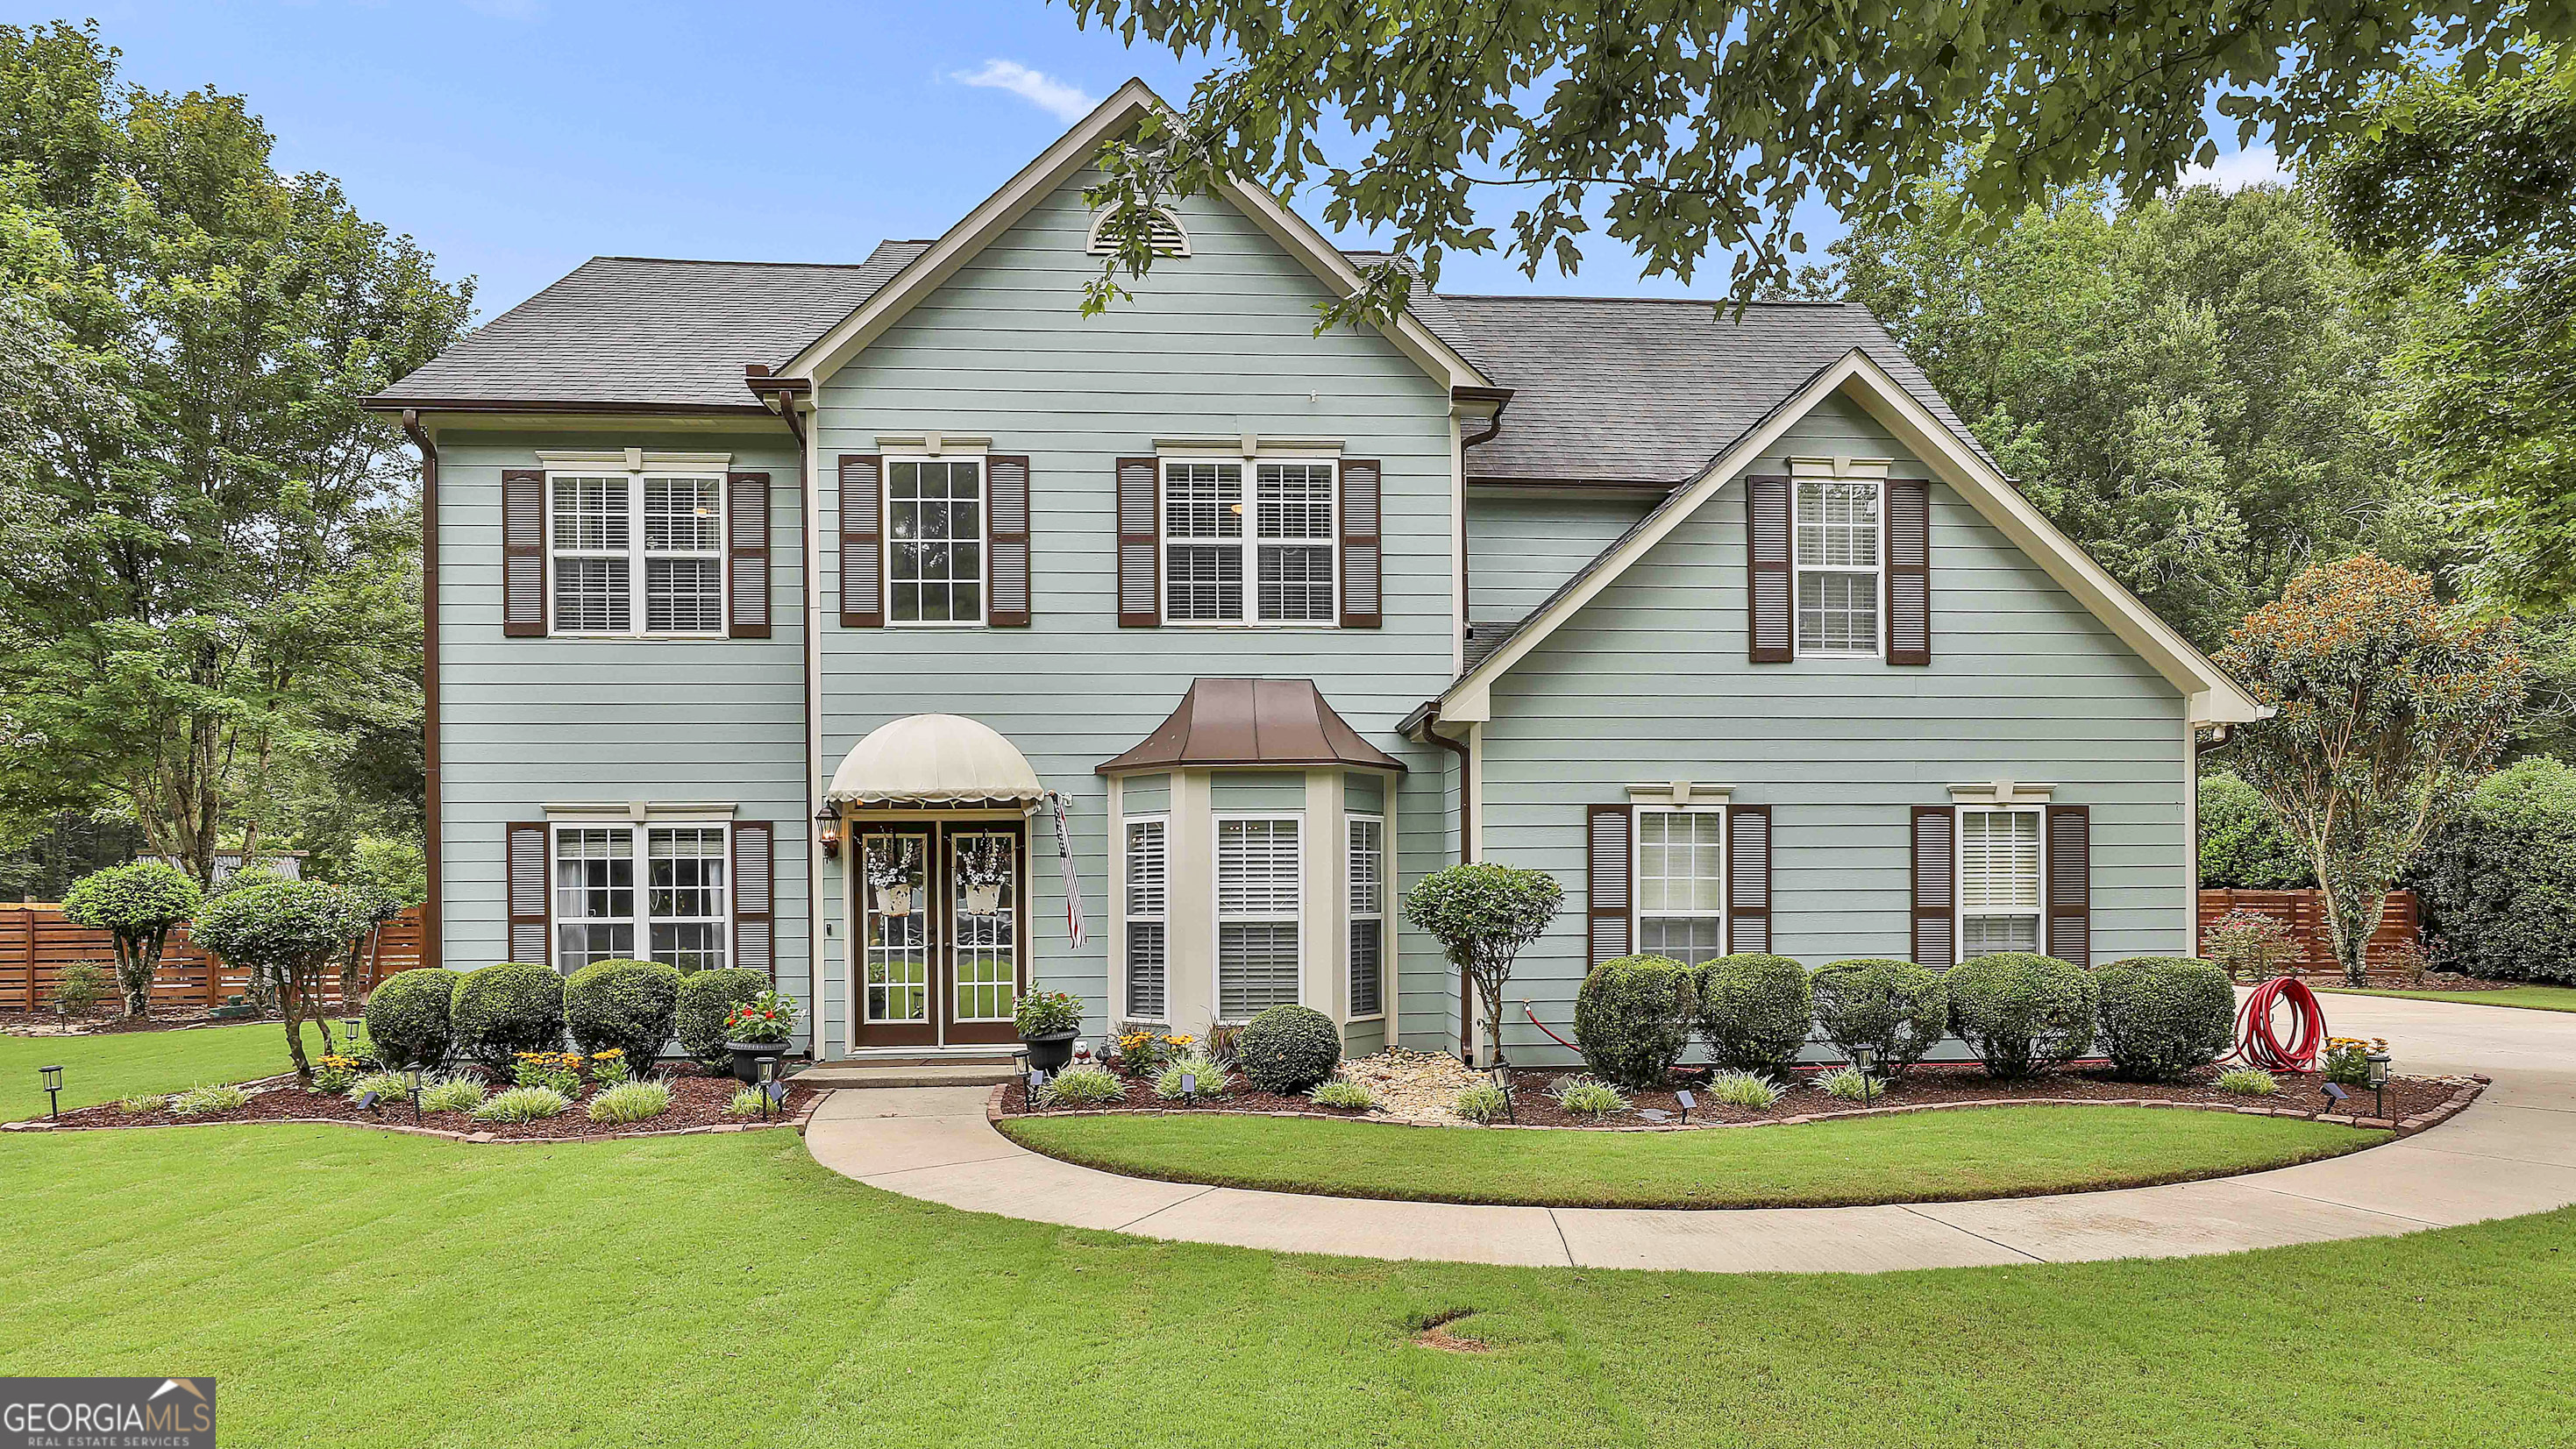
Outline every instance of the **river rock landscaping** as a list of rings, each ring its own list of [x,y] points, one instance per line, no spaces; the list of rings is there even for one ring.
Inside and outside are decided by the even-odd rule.
[[[593,1121],[585,1108],[606,1087],[592,1086],[568,1097],[569,1105],[554,1115],[520,1123],[479,1119],[469,1110],[423,1110],[416,1122],[409,1099],[398,1096],[364,1107],[357,1092],[335,1093],[300,1089],[290,1075],[244,1085],[248,1098],[239,1109],[191,1115],[173,1109],[178,1104],[161,1094],[67,1111],[50,1124],[40,1118],[20,1126],[61,1130],[113,1129],[211,1123],[335,1122],[409,1130],[417,1128],[471,1140],[565,1140],[664,1135],[692,1131],[790,1125],[807,1114],[821,1093],[789,1083],[786,1101],[766,1118],[732,1110],[740,1085],[729,1078],[684,1069],[654,1076],[671,1090],[669,1110],[642,1122]],[[506,1082],[488,1083],[493,1096],[509,1087]]]

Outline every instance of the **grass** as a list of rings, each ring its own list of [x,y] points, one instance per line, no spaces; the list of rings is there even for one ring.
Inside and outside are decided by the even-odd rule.
[[[1736,1208],[1956,1200],[2159,1183],[2236,1173],[2328,1157],[2387,1140],[2389,1134],[2301,1120],[2167,1109],[2030,1106],[1863,1118],[1772,1128],[1681,1133],[1493,1132],[1241,1115],[1118,1114],[1004,1121],[1005,1132],[1036,1151],[1112,1171],[1176,1181],[1378,1198],[1565,1206]]]
[[[47,1102],[37,1074],[41,1066],[59,1064],[64,1067],[63,1109],[115,1101],[130,1095],[174,1092],[197,1084],[239,1082],[290,1070],[283,1027],[274,1021],[198,1029],[60,1038],[0,1036],[0,1122],[43,1116]],[[307,1055],[317,1060],[322,1051],[319,1031],[307,1025]]]
[[[355,1435],[376,1449],[416,1446],[1018,1444],[1557,1445],[1802,1449],[1837,1443],[2033,1449],[2531,1445],[2562,1442],[2576,1392],[2576,1211],[2422,1234],[2216,1257],[1853,1276],[1697,1275],[1370,1262],[1155,1241],[963,1213],[867,1188],[815,1166],[789,1132],[488,1148],[344,1128],[245,1126],[0,1137],[0,1229],[11,1249],[0,1327],[12,1374],[211,1374],[221,1379],[224,1443],[265,1446]],[[1413,1341],[1433,1318],[1490,1351],[1448,1354]]]
[[[2462,991],[2388,989],[2357,989],[2345,987],[2317,987],[2319,991],[2353,995],[2450,1002],[2478,1005],[2567,1012],[2576,1012],[2576,988],[2544,985],[2531,985],[2484,990]]]

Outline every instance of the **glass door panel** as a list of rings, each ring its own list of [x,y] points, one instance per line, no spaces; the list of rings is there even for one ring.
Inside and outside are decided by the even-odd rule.
[[[1010,1021],[1014,1014],[1018,973],[1018,834],[1014,831],[955,829],[948,834],[954,923],[952,1020],[960,1023]]]
[[[926,830],[871,831],[860,836],[861,986],[859,1045],[931,1044],[936,1038],[932,1018],[936,949],[931,928],[937,906],[930,863],[934,857],[933,836]]]

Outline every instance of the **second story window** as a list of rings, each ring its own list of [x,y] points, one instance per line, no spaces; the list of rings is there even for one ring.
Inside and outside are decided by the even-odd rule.
[[[548,486],[548,535],[553,577],[553,632],[560,634],[716,635],[725,632],[723,478],[719,475],[551,474]]]
[[[1880,653],[1880,485],[1876,480],[1801,478],[1794,483],[1794,546],[1797,652],[1802,656],[1870,656]]]
[[[897,624],[980,624],[985,618],[984,500],[982,459],[967,458],[942,460],[889,459],[887,463],[887,537],[890,622]]]
[[[1164,619],[1170,623],[1333,624],[1338,620],[1336,565],[1337,464],[1329,461],[1265,462],[1167,460],[1163,461]]]

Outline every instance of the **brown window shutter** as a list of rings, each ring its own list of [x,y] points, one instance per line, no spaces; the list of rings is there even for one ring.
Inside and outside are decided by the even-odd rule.
[[[1916,806],[1912,813],[1912,959],[1916,964],[1945,969],[1956,963],[1955,812],[1951,806]]]
[[[990,582],[987,623],[996,627],[1027,627],[1031,618],[1030,517],[1030,462],[1026,456],[990,456],[986,459],[987,499],[987,559]]]
[[[544,964],[550,961],[549,900],[549,830],[545,822],[519,822],[506,825],[506,850],[508,930],[508,960],[526,964]]]
[[[1728,809],[1727,927],[1729,952],[1771,953],[1771,807],[1767,805],[1730,805]]]
[[[1749,662],[1790,662],[1794,656],[1789,479],[1781,478],[1752,478],[1747,480],[1749,578],[1748,583]]]
[[[736,821],[732,833],[734,932],[734,965],[764,972],[775,978],[774,905],[774,827],[770,821]]]
[[[1374,460],[1345,460],[1341,465],[1340,564],[1342,584],[1341,626],[1347,628],[1379,628],[1383,623],[1381,465]]]
[[[1627,805],[1591,805],[1587,823],[1587,858],[1588,868],[1587,921],[1589,965],[1594,965],[1631,954],[1632,809]]]
[[[504,597],[503,632],[507,637],[539,637],[547,632],[547,575],[545,525],[545,475],[542,469],[504,469],[502,474],[503,486]]]
[[[767,638],[771,636],[769,522],[769,475],[765,473],[734,473],[727,475],[726,506],[728,553],[728,633],[733,638]]]
[[[2079,966],[2090,967],[2089,928],[2089,806],[2052,804],[2046,808],[2047,954]]]
[[[1886,662],[1891,665],[1927,666],[1931,659],[1929,600],[1929,484],[1921,480],[1890,480],[1885,484],[1884,533],[1886,636]]]
[[[882,495],[878,455],[844,455],[839,457],[839,563],[841,622],[845,628],[880,627],[886,622],[881,547]]]
[[[1118,548],[1117,553],[1118,621],[1120,627],[1158,627],[1161,609],[1161,567],[1159,474],[1157,458],[1120,458],[1117,463]]]

